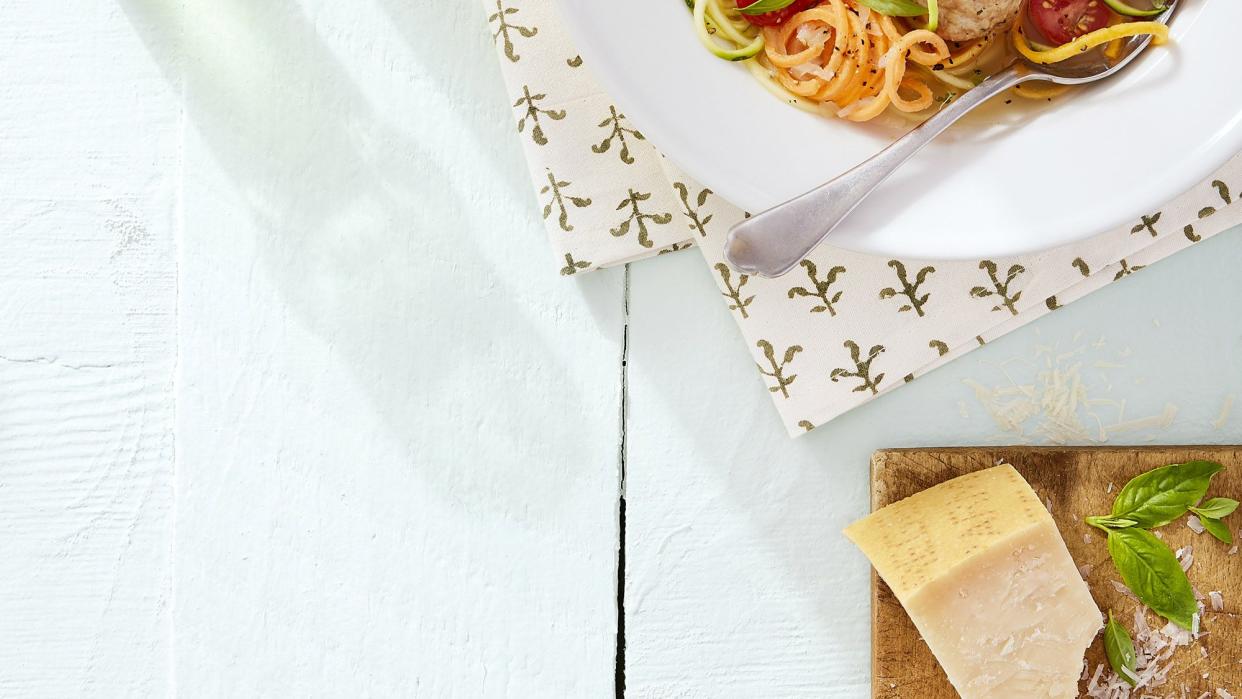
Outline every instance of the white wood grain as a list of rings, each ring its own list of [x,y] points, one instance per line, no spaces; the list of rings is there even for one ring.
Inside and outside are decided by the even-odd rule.
[[[1159,415],[1171,404],[1177,413],[1170,425],[1117,435],[1117,443],[1235,443],[1242,438],[1242,419],[1220,414],[1223,403],[1242,392],[1242,322],[1232,301],[1242,296],[1242,278],[1233,270],[1242,253],[1242,228],[1205,242],[1096,293],[791,442],[767,402],[763,386],[702,263],[690,255],[668,256],[633,266],[631,287],[627,483],[627,564],[625,590],[628,695],[635,697],[869,697],[868,563],[838,532],[867,511],[868,458],[880,447],[1012,443],[1022,438],[999,430],[964,381],[1037,383],[1049,347],[1076,350],[1093,397],[1125,400],[1127,417]]]
[[[113,2],[0,3],[0,551],[0,696],[161,696],[169,690],[172,439],[176,275],[174,249],[180,117],[176,86],[168,82]]]
[[[551,264],[479,3],[195,1],[188,4],[185,37],[187,105],[185,232],[181,257],[181,388],[178,412],[177,677],[183,696],[604,696],[613,691],[623,275],[618,271],[565,281]]]

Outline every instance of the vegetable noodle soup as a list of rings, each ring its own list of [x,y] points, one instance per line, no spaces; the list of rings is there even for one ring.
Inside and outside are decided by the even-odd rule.
[[[703,45],[717,57],[742,63],[768,90],[795,107],[856,122],[870,121],[884,114],[896,114],[918,121],[1021,57],[1038,65],[1076,61],[1113,62],[1122,56],[1126,40],[1149,34],[1157,44],[1167,41],[1168,27],[1151,19],[1167,10],[1160,0],[685,0],[692,11],[695,31]],[[1050,99],[1070,88],[1039,82],[1013,88],[1015,93],[1028,99]]]

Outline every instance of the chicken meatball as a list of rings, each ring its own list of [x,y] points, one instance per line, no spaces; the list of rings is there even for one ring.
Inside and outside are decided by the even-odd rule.
[[[938,0],[939,20],[937,33],[946,39],[954,41],[967,41],[982,37],[1009,24],[1017,14],[1021,5],[1021,0]]]

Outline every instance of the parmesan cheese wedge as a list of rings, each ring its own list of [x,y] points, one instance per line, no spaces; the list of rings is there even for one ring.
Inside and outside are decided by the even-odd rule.
[[[955,478],[877,511],[847,528],[844,533],[863,551],[902,604],[963,699],[1076,698],[1085,650],[1103,625],[1102,617],[1045,505],[1015,469],[1004,465]]]

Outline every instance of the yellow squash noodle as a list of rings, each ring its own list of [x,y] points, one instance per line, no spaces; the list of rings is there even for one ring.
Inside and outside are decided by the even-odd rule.
[[[1030,61],[1040,64],[1050,64],[1069,59],[1093,48],[1120,38],[1148,34],[1152,35],[1152,42],[1157,45],[1165,43],[1168,37],[1168,27],[1162,23],[1150,21],[1137,21],[1120,23],[1090,32],[1060,46],[1045,50],[1039,50],[1032,48],[1023,35],[1022,28],[1016,24],[1012,32],[1012,42],[1015,49]]]
[[[945,40],[932,32],[920,29],[909,31],[899,28],[892,18],[860,7],[851,0],[828,0],[818,6],[797,13],[781,25],[763,28],[764,46],[762,59],[776,81],[796,97],[818,103],[833,103],[839,116],[854,121],[867,121],[880,115],[890,104],[902,112],[918,112],[930,106],[935,99],[932,90],[923,78],[906,74],[909,61],[924,66],[941,66],[951,55]]]

